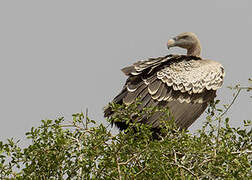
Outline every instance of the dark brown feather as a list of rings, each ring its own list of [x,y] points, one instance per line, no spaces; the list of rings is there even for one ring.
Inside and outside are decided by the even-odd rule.
[[[127,106],[128,105],[134,102],[134,101],[143,90],[144,89],[147,87],[145,84],[142,84],[139,88],[132,92],[128,92],[126,96],[125,97],[124,99],[123,97],[123,104],[124,102]]]
[[[127,76],[129,76],[132,72],[136,72],[136,71],[134,67],[135,66],[130,66],[126,67],[120,70]]]
[[[158,101],[162,101],[165,97],[168,90],[168,88],[164,83],[164,88],[162,90],[161,94],[158,99]]]
[[[146,108],[146,106],[149,102],[151,100],[151,96],[152,95],[148,94],[148,90],[146,89],[143,91],[147,92],[146,96],[142,99],[140,99],[141,103],[138,107],[139,110],[142,110],[145,106]]]
[[[147,85],[155,81],[156,79],[157,81],[157,77],[158,76],[154,75],[150,77],[149,77],[146,79],[145,80]]]
[[[160,122],[159,122],[162,115],[163,117],[164,113],[164,112],[159,111],[157,112],[156,112],[148,119],[147,124],[153,125],[152,126],[153,128],[157,128],[160,124]]]
[[[115,103],[119,103],[126,95],[128,93],[126,88],[127,87],[123,88],[123,90],[114,98],[112,102]]]
[[[161,83],[160,87],[159,87],[157,92],[153,95],[152,94],[152,98],[156,100],[157,99],[160,97],[163,90],[164,89],[166,88],[164,83]]]
[[[148,86],[149,93],[152,95],[156,93],[157,92],[159,88],[162,83],[162,81],[157,79],[158,80],[156,80],[150,84]]]
[[[127,83],[127,86],[126,84],[128,91],[132,92],[133,91],[134,91],[144,84],[144,83],[145,82],[141,81],[138,83],[130,83],[132,82]]]
[[[167,104],[167,105],[170,109],[170,111],[172,115],[174,118],[176,125],[182,129],[187,129],[199,116],[203,113],[207,106],[207,103],[202,103],[204,104],[198,103],[194,103],[196,104],[190,103],[180,103],[177,101],[173,101]]]

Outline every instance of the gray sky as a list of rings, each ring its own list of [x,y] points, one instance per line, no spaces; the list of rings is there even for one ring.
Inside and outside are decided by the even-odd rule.
[[[219,61],[224,65],[226,73],[224,87],[218,92],[218,99],[228,104],[231,100],[232,92],[225,87],[239,83],[248,85],[247,79],[252,76],[251,44],[252,40],[252,5],[251,0],[214,0],[210,1],[194,0],[161,1],[133,0],[122,1],[116,0],[54,1],[42,0],[44,1],[0,1],[0,81],[1,85],[0,94],[0,141],[10,137],[23,138],[25,132],[29,131],[32,126],[38,126],[41,119],[52,118],[62,115],[70,118],[72,113],[76,113],[89,108],[89,116],[99,122],[105,122],[101,109],[120,91],[126,79],[120,69],[137,61],[152,57],[161,56],[172,53],[185,53],[185,51],[177,48],[168,51],[165,46],[168,39],[182,32],[189,31],[195,32],[201,40],[202,48],[202,57]],[[242,120],[251,119],[252,101],[247,93],[243,93],[228,114],[231,118],[231,125],[240,125]],[[194,130],[200,127],[204,117],[200,117],[190,129]]]

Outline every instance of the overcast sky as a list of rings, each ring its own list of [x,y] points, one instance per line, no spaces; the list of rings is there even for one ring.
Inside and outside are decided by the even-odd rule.
[[[54,1],[50,0],[36,1],[11,1],[0,1],[0,118],[1,122],[0,129],[0,141],[10,137],[23,138],[25,132],[29,131],[32,126],[38,126],[42,119],[52,119],[62,115],[70,118],[72,114],[89,109],[89,116],[99,122],[105,123],[103,116],[102,109],[121,89],[126,79],[120,69],[139,60],[175,53],[185,53],[185,51],[177,48],[166,50],[166,43],[168,39],[182,32],[189,31],[195,32],[201,40],[202,48],[202,57],[215,60],[221,62],[225,68],[226,75],[223,87],[218,93],[218,97],[224,104],[231,101],[232,92],[225,87],[238,83],[248,85],[247,79],[252,77],[252,51],[251,47],[252,37],[252,0],[214,0],[210,1],[194,0],[161,1],[133,0],[122,1],[116,0]],[[231,125],[236,126],[242,124],[243,119],[251,119],[252,111],[252,100],[247,93],[242,93],[227,115],[231,117]],[[189,128],[192,132],[199,128],[204,120],[203,115]]]

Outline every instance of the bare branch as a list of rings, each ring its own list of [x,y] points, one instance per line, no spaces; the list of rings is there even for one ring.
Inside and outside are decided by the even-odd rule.
[[[141,169],[141,171],[139,171],[136,175],[135,173],[135,177],[139,175],[145,170],[147,169],[147,167],[143,167],[145,168]]]
[[[125,162],[120,162],[119,165],[127,165],[127,164],[138,156],[140,155],[138,154],[136,154],[133,156]]]
[[[119,159],[117,155],[116,154],[117,167],[119,176],[119,180],[123,179],[122,178],[120,167],[119,160],[117,159]]]
[[[191,174],[198,179],[199,179],[197,175],[195,174],[189,169],[184,166],[177,163],[170,163],[173,165],[178,166],[178,167],[183,169],[187,171]]]
[[[86,117],[85,128],[88,129],[88,120],[89,122],[88,115],[88,108],[86,108]]]
[[[230,153],[235,155],[238,154],[245,154],[243,153],[248,154],[252,154],[252,150],[243,150],[245,151],[232,152]]]
[[[224,112],[219,116],[219,118],[223,117],[223,114],[224,116],[234,103],[240,93],[242,89],[240,87],[237,91],[237,92],[232,101],[228,106]]]

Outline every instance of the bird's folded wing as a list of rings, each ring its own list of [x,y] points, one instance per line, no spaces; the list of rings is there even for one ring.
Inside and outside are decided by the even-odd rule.
[[[159,101],[170,101],[177,100],[181,103],[185,102],[188,103],[202,103],[208,101],[214,97],[216,89],[220,88],[223,82],[224,70],[221,64],[215,61],[198,59],[194,57],[178,55],[168,55],[168,56],[151,59],[144,61],[140,61],[130,66],[123,69],[122,70],[126,75],[130,76],[129,80],[126,84],[129,93],[124,102],[127,104],[132,102],[134,98],[130,98],[134,94],[135,98],[142,94],[146,94],[146,92],[141,92],[142,90],[146,91],[146,89],[153,99]],[[136,82],[132,77],[138,77]],[[142,80],[138,81],[141,76]],[[127,99],[131,99],[128,103]],[[146,85],[146,88],[142,87]]]

